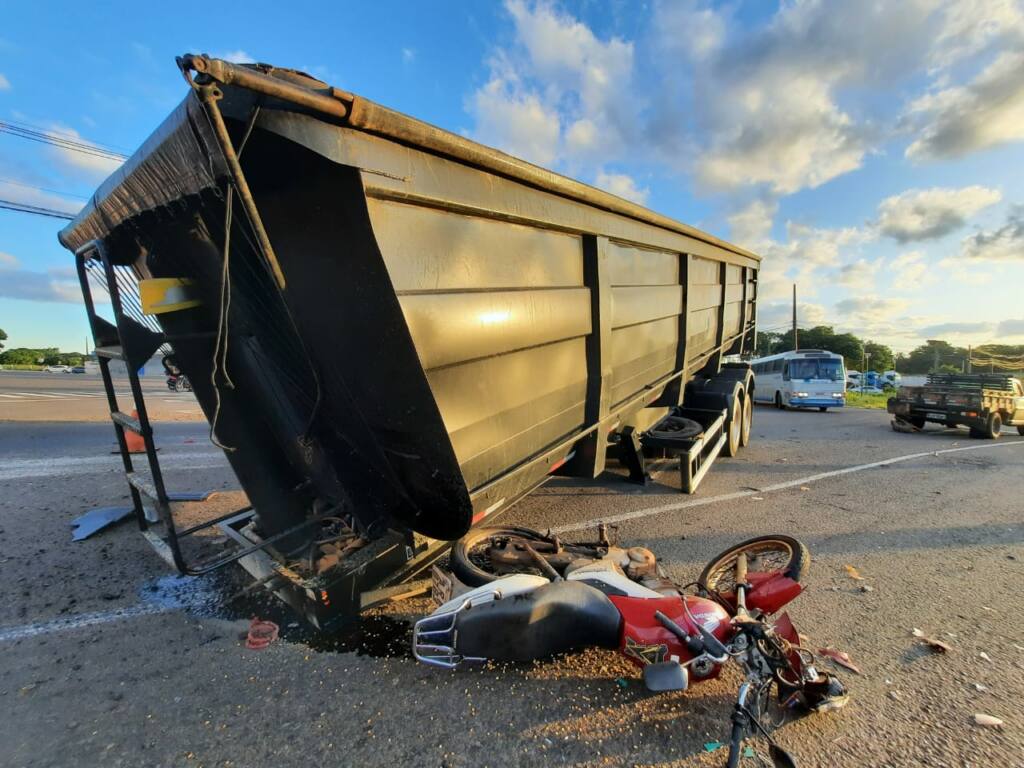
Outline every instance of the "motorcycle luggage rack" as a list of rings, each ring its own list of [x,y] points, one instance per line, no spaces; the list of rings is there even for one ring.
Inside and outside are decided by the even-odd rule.
[[[136,519],[140,530],[160,556],[183,575],[195,576],[204,574],[263,550],[278,540],[315,521],[308,520],[289,530],[255,543],[242,546],[228,554],[197,563],[189,562],[183,554],[181,544],[184,539],[211,528],[243,524],[254,516],[254,511],[248,506],[183,529],[176,527],[172,502],[166,490],[138,371],[160,349],[172,339],[164,334],[154,320],[143,313],[137,286],[137,279],[129,265],[114,263],[102,241],[94,240],[82,246],[75,253],[77,271],[101,376]],[[122,410],[119,404],[110,368],[111,361],[124,361],[136,417]],[[97,314],[89,275],[99,282],[109,295],[114,324]],[[138,471],[129,452],[126,436],[127,431],[139,435],[144,443],[148,475]],[[152,528],[160,523],[164,528],[164,536]],[[149,500],[155,508],[154,516],[143,500]]]

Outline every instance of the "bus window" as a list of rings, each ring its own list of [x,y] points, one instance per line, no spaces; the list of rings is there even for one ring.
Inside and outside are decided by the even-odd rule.
[[[786,362],[783,367],[782,377],[784,381],[790,380],[790,373],[791,367],[789,362]],[[802,361],[793,361],[793,363],[798,363]]]

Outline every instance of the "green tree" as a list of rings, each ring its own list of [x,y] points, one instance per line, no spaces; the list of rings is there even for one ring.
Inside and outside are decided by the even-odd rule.
[[[929,340],[924,344],[911,351],[905,358],[905,373],[922,374],[934,371],[943,364],[954,366],[957,371],[961,370],[967,357],[967,349],[953,346],[953,345],[943,340]]]
[[[800,349],[821,349],[842,355],[847,369],[860,369],[863,351],[863,343],[858,337],[849,333],[836,334],[832,326],[816,326],[809,329],[798,329],[798,340]],[[792,328],[786,333],[779,335],[779,340],[772,352],[788,351],[794,349]]]
[[[8,339],[6,332],[2,329],[0,329],[0,351],[4,350],[4,345],[2,342]]]
[[[870,356],[869,367],[875,371],[882,372],[889,370],[895,370],[894,365],[895,365],[893,353],[890,347],[876,342],[869,341],[864,344],[864,352]]]
[[[774,353],[781,339],[780,334],[772,332],[758,332],[756,340],[756,353],[758,357],[769,355]]]

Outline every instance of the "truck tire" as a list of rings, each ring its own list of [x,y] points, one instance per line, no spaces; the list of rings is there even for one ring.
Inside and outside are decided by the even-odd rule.
[[[1001,415],[997,412],[993,412],[989,417],[986,423],[984,431],[984,437],[988,439],[998,439],[1001,434],[1002,420]]]
[[[730,401],[729,418],[724,427],[726,436],[726,441],[723,452],[725,456],[732,458],[738,455],[742,442],[743,418],[743,405],[746,399],[742,383],[737,383],[732,387]]]
[[[746,447],[750,442],[751,431],[752,427],[753,409],[752,395],[749,389],[744,393],[742,413],[742,427],[740,436],[741,446]],[[1022,431],[1024,427],[1018,427]],[[1024,435],[1024,431],[1020,432]]]
[[[1024,425],[1019,425],[1018,424],[1017,429],[1019,435],[1024,436]]]
[[[919,416],[914,416],[907,419],[912,426],[918,429],[923,429],[926,423],[926,418]]]
[[[819,406],[818,410],[823,413],[827,412],[828,408],[823,406]]]

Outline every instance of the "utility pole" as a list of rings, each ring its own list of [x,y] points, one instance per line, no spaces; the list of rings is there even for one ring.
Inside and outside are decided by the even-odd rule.
[[[797,321],[797,288],[796,283],[793,283],[793,290],[792,322],[793,334],[794,351],[799,351]]]
[[[933,372],[938,373],[939,369],[939,362],[940,358],[938,345],[934,346],[934,353]]]
[[[972,346],[969,345],[968,350],[968,354],[966,364],[966,371],[968,374],[972,373]]]

